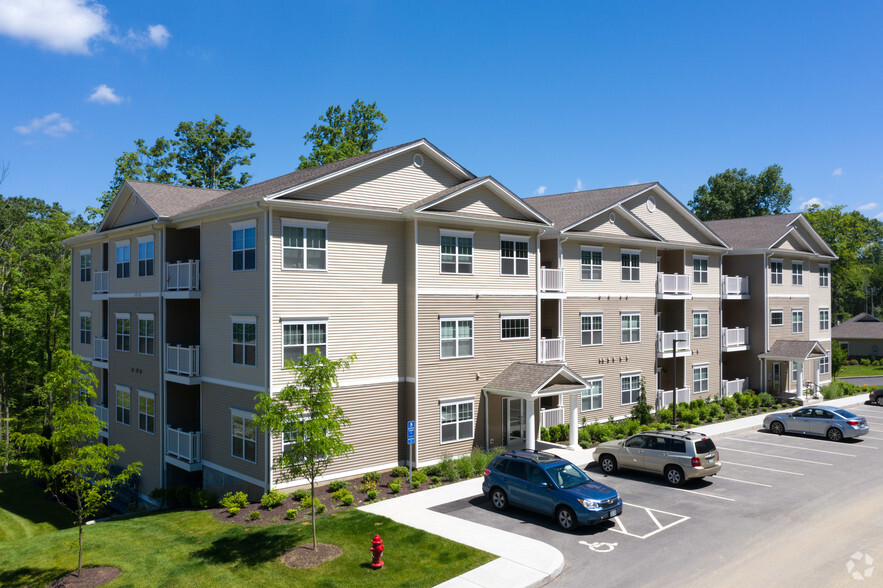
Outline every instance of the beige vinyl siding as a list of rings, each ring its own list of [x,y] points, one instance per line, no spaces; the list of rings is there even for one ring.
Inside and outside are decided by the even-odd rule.
[[[648,238],[650,236],[645,229],[637,227],[633,219],[628,220],[623,215],[613,211],[613,222],[610,221],[610,213],[603,213],[574,228],[574,231],[594,233],[607,236]]]
[[[109,293],[110,297],[120,294],[131,294],[160,293],[162,286],[163,251],[162,242],[162,233],[152,230],[145,231],[118,237],[108,236],[108,277]],[[138,237],[154,236],[154,276],[138,277]],[[130,247],[130,273],[128,278],[117,278],[116,270],[117,258],[117,243],[128,242]],[[93,270],[95,265],[95,259],[93,253]]]
[[[727,361],[729,356],[737,354],[752,354],[751,350],[723,354],[721,350],[721,323],[720,300],[715,298],[709,299],[695,299],[686,301],[685,306],[686,327],[690,334],[692,355],[685,358],[684,363],[686,370],[684,383],[691,388],[691,398],[717,398],[720,394],[721,370],[721,359]],[[693,385],[692,376],[692,366],[703,364],[708,364],[708,393],[696,394]],[[693,337],[692,318],[694,311],[708,311],[708,338],[697,338]],[[711,267],[709,267],[709,282],[712,283],[711,272]],[[713,283],[719,286],[719,279]],[[748,325],[734,325],[743,327]]]
[[[715,252],[699,251],[693,251],[687,250],[684,255],[685,261],[683,273],[690,277],[691,292],[694,297],[698,296],[705,298],[711,296],[715,297],[719,299],[721,291],[721,255]],[[707,258],[708,264],[708,278],[707,283],[703,284],[696,283],[694,279],[694,270],[693,261],[694,257],[703,257]]]
[[[833,309],[831,302],[831,263],[826,261],[810,260],[804,268],[804,283],[810,296],[809,307],[813,316],[809,338],[817,340],[828,340],[832,338],[832,330],[834,323]],[[823,287],[819,285],[819,265],[827,265],[829,269],[829,287]],[[823,307],[829,310],[829,329],[824,331],[819,329],[819,312]]]
[[[528,218],[522,209],[517,209],[487,188],[482,186],[468,190],[463,194],[430,207],[434,211],[457,212],[474,215],[508,218],[524,220]]]
[[[769,291],[771,296],[808,296],[810,292],[808,281],[811,275],[809,271],[810,264],[810,260],[803,256],[795,256],[776,252],[771,255],[770,259],[782,260],[783,266],[782,284],[775,284],[769,283]],[[796,286],[792,284],[792,262],[803,262],[803,285]],[[768,271],[766,280],[770,280],[770,274]]]
[[[70,317],[71,332],[70,339],[72,352],[82,357],[92,358],[94,354],[94,338],[102,336],[102,302],[98,300],[92,300],[92,294],[94,290],[96,265],[100,272],[101,243],[94,243],[90,245],[85,245],[72,249],[71,278],[71,310]],[[92,260],[91,280],[87,282],[80,282],[80,251],[91,250]],[[80,344],[80,315],[83,311],[91,313],[92,336],[89,344]]]
[[[156,215],[141,199],[130,193],[130,196],[117,204],[116,209],[116,218],[114,219],[110,228],[114,228],[126,226],[141,222],[155,219]]]
[[[650,194],[646,193],[638,196],[625,203],[625,208],[650,227],[667,241],[682,243],[702,243],[707,244],[711,243],[711,238],[703,234],[689,218],[689,214],[679,207],[675,207],[664,197],[658,194],[652,194],[656,202],[655,209],[651,212],[647,206],[647,200]]]
[[[657,275],[656,268],[655,249],[636,247],[618,244],[590,242],[580,242],[570,238],[561,245],[563,257],[562,265],[565,275],[565,289],[569,294],[594,293],[605,296],[633,295],[655,296]],[[581,268],[581,247],[603,248],[602,259],[602,280],[583,280]],[[640,282],[622,281],[622,250],[640,251]]]
[[[245,460],[232,456],[232,427],[231,408],[247,412],[255,412],[256,393],[250,391],[202,382],[202,453],[204,461],[214,464],[259,480],[265,480],[266,434],[258,429],[256,448],[256,464]]]

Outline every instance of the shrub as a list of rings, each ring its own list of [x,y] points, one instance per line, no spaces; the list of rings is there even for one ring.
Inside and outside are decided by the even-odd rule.
[[[723,418],[724,414],[723,409],[719,403],[715,402],[708,404],[708,416],[709,420],[719,420]]]
[[[391,471],[391,475],[395,478],[401,478],[409,476],[409,468],[405,466],[395,466]]]
[[[375,489],[368,490],[366,493],[369,500],[376,500],[378,495],[378,491],[375,487]]]
[[[285,500],[286,496],[285,494],[278,490],[274,489],[262,496],[260,502],[265,509],[270,510],[282,505]]]
[[[348,489],[344,488],[339,490],[338,490],[332,494],[332,499],[338,501],[347,506],[352,505],[354,501],[354,496]]]
[[[735,413],[738,407],[738,402],[732,397],[724,397],[721,402],[721,406],[724,411],[728,413]]]
[[[761,392],[757,396],[760,406],[767,408],[773,407],[776,403],[775,398],[770,394],[766,392]]]
[[[292,500],[295,502],[302,502],[304,498],[309,499],[310,495],[310,489],[301,488],[294,491],[291,495]]]
[[[860,365],[865,366],[870,366],[871,364],[871,360],[867,358],[861,358],[860,361]]]
[[[430,478],[432,482],[434,487],[437,487],[441,485],[442,480],[440,476],[431,476],[431,478]]]
[[[401,490],[401,482],[397,480],[394,480],[389,482],[388,486],[390,490],[393,494],[398,494]]]
[[[360,487],[361,491],[368,493],[372,491],[376,491],[378,487],[378,482],[373,480],[369,480],[364,482]]]
[[[698,411],[691,408],[678,408],[678,420],[681,422],[688,423],[692,425],[698,425],[700,420]]]
[[[545,427],[542,427],[540,431],[540,440],[546,442],[551,442],[551,435],[549,429]]]
[[[348,489],[348,482],[341,480],[333,480],[328,485],[328,490],[333,493],[338,491],[342,489]]]
[[[362,479],[364,483],[365,482],[373,481],[374,482],[379,483],[381,478],[381,474],[377,471],[373,471],[364,474]]]
[[[294,520],[296,517],[298,513],[298,509],[296,509],[292,508],[287,510],[285,515],[285,519],[288,520]]]
[[[262,518],[261,514],[258,510],[254,510],[249,513],[247,517],[248,522],[249,521],[254,521],[261,520]]]
[[[468,456],[462,456],[454,460],[453,464],[458,478],[467,479],[473,477],[476,473],[474,469],[472,461],[470,460]]]
[[[249,503],[247,494],[241,490],[237,492],[229,492],[224,495],[220,502],[221,506],[229,510],[232,507],[244,508]]]
[[[673,418],[672,409],[666,408],[658,411],[656,415],[657,420],[661,423],[671,423]]]
[[[423,467],[422,470],[429,476],[439,476],[442,474],[440,465],[438,463]]]
[[[313,501],[313,505],[315,506],[315,510],[316,514],[321,514],[326,511],[326,507],[317,497]],[[309,495],[302,499],[300,503],[303,510],[304,509],[310,509],[311,503]]]
[[[639,398],[637,403],[631,410],[631,417],[641,425],[646,425],[651,423],[653,419],[650,407],[647,402],[646,390],[645,389],[644,379],[642,378]]]
[[[193,506],[202,509],[214,508],[218,503],[218,498],[216,493],[205,490],[201,488],[193,490],[192,497],[192,502]]]
[[[240,507],[236,506],[232,506],[227,509],[227,511],[230,516],[234,516],[240,512]]]

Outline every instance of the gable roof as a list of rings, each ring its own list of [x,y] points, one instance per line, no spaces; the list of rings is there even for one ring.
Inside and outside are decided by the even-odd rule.
[[[760,216],[712,221],[706,221],[706,225],[713,231],[722,237],[734,250],[755,249],[769,250],[775,248],[788,234],[793,232],[802,241],[817,255],[833,258],[837,257],[812,227],[802,213],[788,213],[788,214]],[[809,232],[816,244],[809,243],[795,231],[798,226]]]
[[[403,211],[424,212],[448,200],[452,199],[480,186],[484,186],[496,194],[507,203],[527,216],[551,227],[551,221],[529,205],[522,199],[517,196],[491,176],[484,176],[469,180],[442,190],[401,209]]]
[[[839,339],[883,339],[883,322],[867,313],[861,313],[837,325],[833,326],[831,332],[832,338]]]
[[[572,391],[577,391],[587,388],[587,383],[564,364],[544,364],[525,362],[515,362],[510,365],[483,387],[483,391],[510,395],[514,394],[535,397]],[[556,379],[565,381],[552,383]]]
[[[826,351],[818,341],[808,340],[803,341],[797,340],[776,340],[767,352],[758,355],[758,358],[782,361],[803,361],[821,358],[826,356]]]

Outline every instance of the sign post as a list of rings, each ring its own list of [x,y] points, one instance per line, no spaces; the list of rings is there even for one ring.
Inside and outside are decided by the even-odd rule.
[[[413,447],[415,443],[416,429],[416,423],[413,419],[407,422],[407,442],[409,446],[409,486],[412,482],[413,454]]]

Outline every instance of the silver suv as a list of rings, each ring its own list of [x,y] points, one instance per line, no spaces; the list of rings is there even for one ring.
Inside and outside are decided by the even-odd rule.
[[[662,474],[671,486],[681,486],[686,480],[716,475],[721,469],[718,452],[713,441],[702,433],[686,431],[669,431],[660,430],[644,432],[621,440],[602,443],[596,447],[593,457],[607,475],[614,472],[619,468],[639,470]]]

